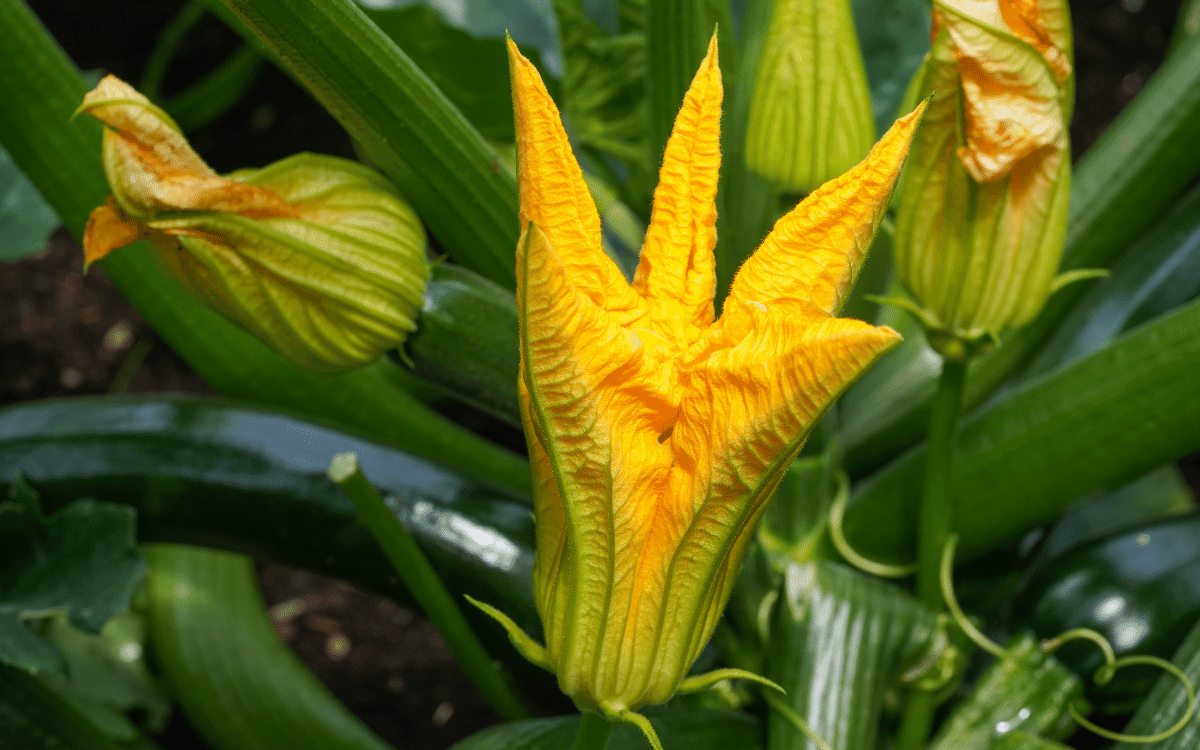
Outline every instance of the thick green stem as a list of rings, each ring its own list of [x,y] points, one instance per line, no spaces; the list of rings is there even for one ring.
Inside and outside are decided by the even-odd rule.
[[[478,640],[452,596],[443,584],[414,540],[360,470],[355,453],[342,453],[335,456],[329,467],[329,477],[339,485],[354,505],[359,515],[427,616],[442,635],[459,663],[486,698],[502,717],[510,720],[528,717],[528,713],[498,670],[494,662]]]
[[[967,363],[945,359],[929,423],[927,451],[920,509],[920,527],[918,543],[918,568],[917,591],[921,600],[935,612],[943,609],[939,575],[942,552],[953,526],[951,479],[955,431],[962,405]],[[933,692],[913,690],[906,706],[897,740],[897,750],[918,750],[924,746],[931,727],[935,705]]]
[[[933,610],[941,610],[943,605],[940,587],[939,574],[942,551],[952,529],[952,512],[951,473],[953,462],[954,437],[962,402],[966,371],[965,362],[945,360],[929,423],[927,450],[920,510],[920,529],[918,541],[918,574],[917,589],[920,599]]]
[[[612,725],[606,718],[597,714],[584,712],[582,717],[576,737],[571,750],[603,750],[607,747]]]

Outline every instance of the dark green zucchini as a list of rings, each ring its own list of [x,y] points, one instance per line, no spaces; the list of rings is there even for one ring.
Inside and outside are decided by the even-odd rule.
[[[517,403],[517,383],[519,362],[517,309],[514,295],[493,282],[462,267],[443,264],[434,267],[425,292],[425,302],[417,322],[417,330],[410,335],[397,358],[418,378],[457,399],[517,427],[521,426]]]
[[[1098,631],[1110,641],[1117,656],[1135,653],[1169,658],[1200,617],[1200,514],[1177,519],[1161,521],[1127,530],[1076,549],[1033,573],[1014,602],[1014,621],[1027,623],[1041,638],[1049,638],[1074,628],[1085,627]],[[1161,673],[1156,668],[1136,666],[1119,670],[1111,682],[1103,686],[1089,685],[1088,696],[1101,710],[1120,712],[1134,708]],[[1057,652],[1059,659],[1088,680],[1103,662],[1099,651],[1092,643],[1070,643]]]
[[[325,572],[406,602],[408,595],[349,502],[324,474],[334,453],[354,450],[367,477],[383,492],[452,591],[475,595],[503,609],[531,632],[539,632],[530,586],[534,536],[527,498],[468,479],[406,453],[270,411],[232,406],[218,401],[175,398],[104,398],[35,402],[0,410],[0,492],[19,471],[39,490],[48,513],[82,496],[131,505],[137,509],[139,541],[201,544]]]

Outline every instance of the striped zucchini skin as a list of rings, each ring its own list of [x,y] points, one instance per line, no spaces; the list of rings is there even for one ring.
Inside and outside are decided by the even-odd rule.
[[[455,473],[409,454],[276,412],[201,399],[120,397],[34,402],[0,410],[0,492],[19,471],[38,489],[49,513],[82,496],[131,505],[137,509],[139,541],[199,544],[324,572],[404,602],[410,598],[347,499],[325,474],[331,456],[341,451],[355,451],[364,470],[426,552],[451,591],[474,595],[501,607],[531,632],[539,632],[530,586],[533,557],[533,529],[527,498]]]
[[[151,645],[159,666],[190,722],[214,750],[389,750],[391,746],[376,736],[331,694],[277,635],[266,611],[251,558],[239,554],[182,545],[145,545],[143,549],[150,564],[146,601]]]
[[[419,379],[456,399],[481,410],[517,428],[521,426],[517,397],[517,386],[519,359],[517,306],[513,293],[485,278],[459,266],[439,265],[432,268],[432,276],[425,290],[425,301],[414,332],[407,339],[395,357]]]

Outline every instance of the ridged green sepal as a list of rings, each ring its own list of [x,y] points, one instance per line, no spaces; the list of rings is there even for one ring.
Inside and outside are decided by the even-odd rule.
[[[788,191],[808,192],[848,170],[867,154],[875,138],[869,90],[849,0],[776,0],[750,109],[745,156],[748,167]]]

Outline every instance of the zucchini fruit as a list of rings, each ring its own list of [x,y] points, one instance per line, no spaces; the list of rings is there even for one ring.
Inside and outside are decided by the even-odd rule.
[[[406,453],[275,412],[198,399],[109,397],[33,402],[0,410],[0,492],[21,472],[40,493],[48,513],[82,496],[131,505],[137,509],[139,541],[206,545],[324,572],[401,601],[410,601],[406,591],[349,502],[325,474],[331,456],[341,451],[355,451],[366,476],[379,488],[451,590],[481,597],[501,608],[532,633],[540,632],[530,589],[534,545],[529,500],[497,486],[471,480]]]

